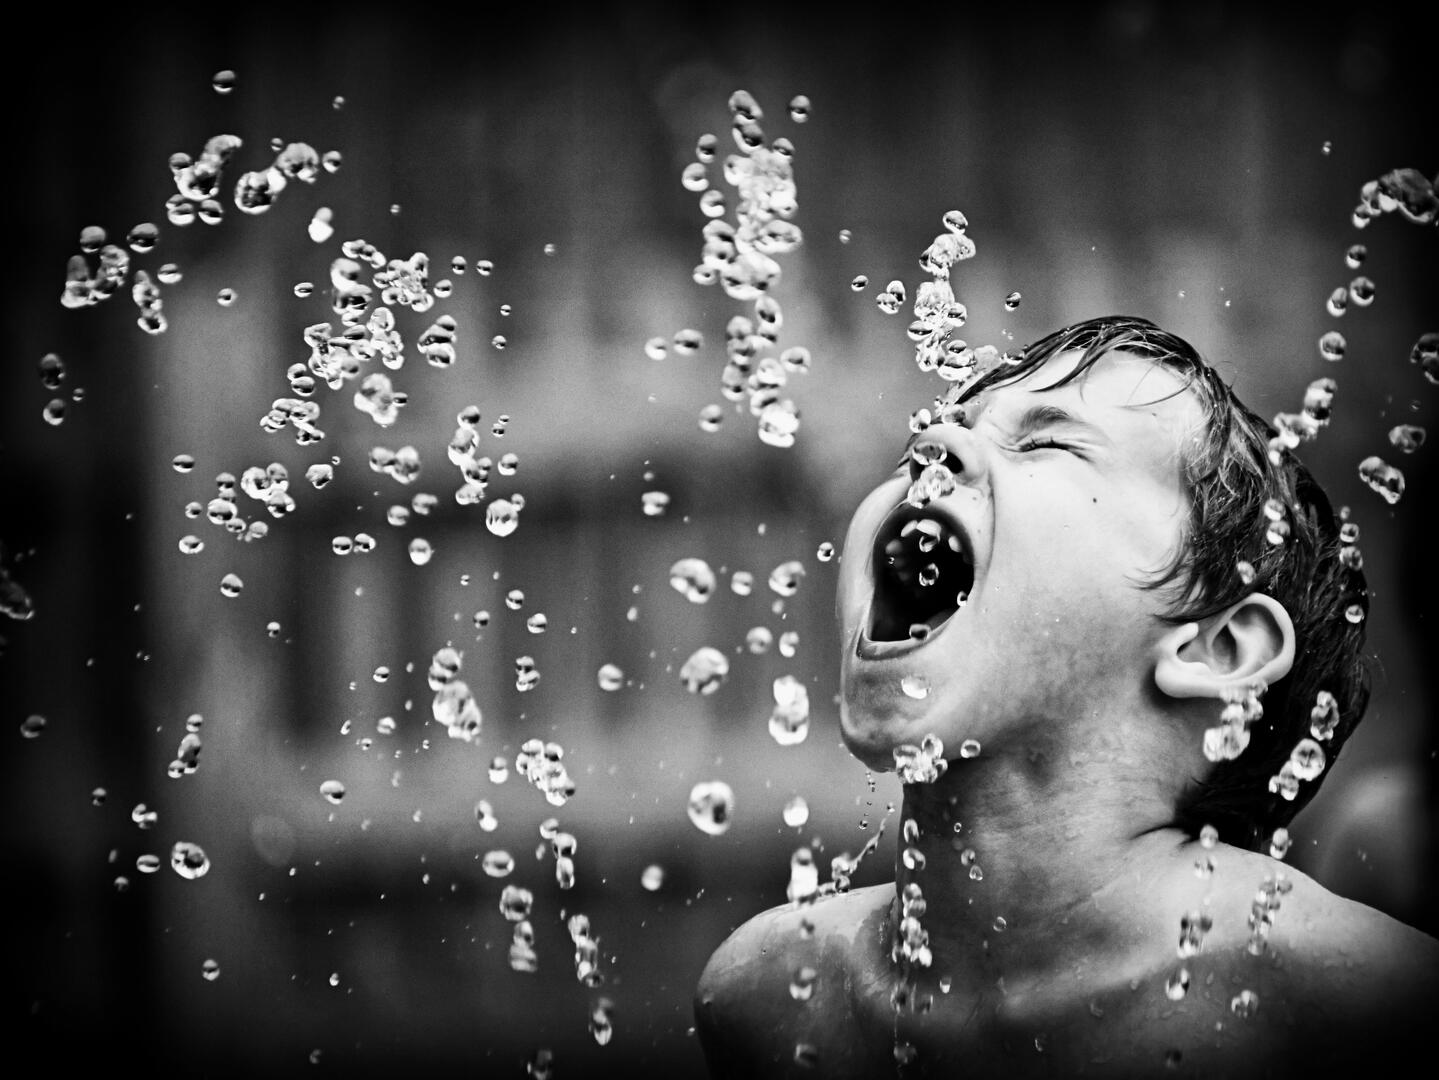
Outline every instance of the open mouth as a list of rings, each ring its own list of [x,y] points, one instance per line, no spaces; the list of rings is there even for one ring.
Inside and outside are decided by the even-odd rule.
[[[874,554],[875,584],[868,634],[871,641],[923,641],[963,607],[974,584],[974,568],[959,531],[941,516],[903,503],[886,521],[879,533]]]

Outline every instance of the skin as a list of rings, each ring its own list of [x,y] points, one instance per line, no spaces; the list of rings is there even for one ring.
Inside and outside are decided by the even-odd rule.
[[[1272,857],[1192,840],[1172,824],[1180,792],[1207,769],[1201,734],[1216,722],[1224,692],[1258,679],[1270,684],[1288,672],[1294,649],[1292,624],[1280,604],[1257,594],[1204,622],[1177,626],[1160,615],[1171,596],[1140,586],[1174,556],[1187,510],[1178,450],[1202,422],[1199,406],[1173,375],[1140,358],[1112,352],[1071,385],[1046,389],[1078,359],[1063,353],[1021,382],[986,392],[960,424],[933,425],[917,438],[948,450],[957,488],[927,508],[962,535],[976,572],[967,603],[924,642],[869,642],[876,538],[911,484],[909,460],[859,505],[847,534],[836,607],[843,638],[841,726],[848,748],[873,769],[892,769],[894,748],[939,737],[949,768],[936,782],[905,785],[896,882],[766,911],[738,928],[710,959],[696,992],[697,1029],[713,1076],[1157,1075],[1278,1076],[1372,1067],[1419,1045],[1439,990],[1439,942],[1372,909],[1341,899]],[[922,890],[930,964],[897,962],[893,951],[905,886]],[[1260,956],[1248,952],[1250,905],[1263,882],[1287,880]],[[1213,923],[1198,953],[1181,961],[1176,952],[1184,913],[1203,912]],[[1172,1001],[1164,987],[1181,965],[1189,971],[1188,993]],[[809,998],[798,1001],[790,985],[801,967],[814,971]],[[1258,1010],[1244,1018],[1230,1004],[1245,989],[1258,996]],[[904,677],[922,677],[930,691],[920,699],[900,690]],[[1068,418],[1036,416],[1037,405],[1058,407]],[[956,753],[967,738],[981,743],[976,757]]]

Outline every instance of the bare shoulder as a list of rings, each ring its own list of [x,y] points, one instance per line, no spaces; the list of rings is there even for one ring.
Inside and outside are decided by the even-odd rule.
[[[712,955],[702,973],[694,998],[696,1027],[712,1077],[784,1075],[807,1060],[822,1056],[837,1077],[844,1074],[840,1064],[851,1052],[860,1053],[864,1043],[857,1039],[853,1048],[836,1045],[836,1033],[850,1032],[857,1017],[856,1003],[866,999],[868,972],[878,978],[884,969],[885,919],[895,889],[889,884],[837,894],[807,905],[784,904],[756,915],[734,930]]]
[[[1244,935],[1241,943],[1233,930],[1223,936],[1229,948],[1205,949],[1214,972],[1230,989],[1251,991],[1265,1030],[1281,1033],[1291,1058],[1329,1069],[1353,1065],[1371,1069],[1386,1061],[1401,1061],[1430,1041],[1430,1028],[1439,1015],[1439,940],[1368,906],[1337,896],[1303,873],[1255,855],[1243,868],[1246,874],[1256,869],[1255,886],[1225,900],[1234,928]],[[1248,900],[1247,919],[1239,922],[1237,901]],[[1267,931],[1254,929],[1267,916]]]

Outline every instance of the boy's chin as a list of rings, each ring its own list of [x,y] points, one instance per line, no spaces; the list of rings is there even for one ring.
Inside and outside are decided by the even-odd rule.
[[[865,766],[877,772],[891,772],[895,770],[894,749],[904,741],[896,737],[894,723],[887,724],[867,718],[856,721],[842,712],[841,725],[842,740],[847,750]]]

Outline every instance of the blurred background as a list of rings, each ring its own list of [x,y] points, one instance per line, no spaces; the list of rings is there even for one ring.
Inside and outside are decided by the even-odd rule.
[[[915,367],[907,314],[885,315],[874,298],[891,279],[918,286],[918,258],[951,208],[965,212],[979,253],[954,271],[969,343],[1014,348],[1067,322],[1114,311],[1145,316],[1193,341],[1264,415],[1296,410],[1311,379],[1338,380],[1334,422],[1303,454],[1359,525],[1371,588],[1376,687],[1368,717],[1297,826],[1290,862],[1339,892],[1435,933],[1433,544],[1419,523],[1433,495],[1432,447],[1406,456],[1388,444],[1391,426],[1432,424],[1436,390],[1407,359],[1418,335],[1436,328],[1436,233],[1390,213],[1358,231],[1350,219],[1363,183],[1399,166],[1435,175],[1431,50],[1416,3],[1268,16],[1247,4],[1119,2],[819,11],[666,5],[398,7],[47,10],[11,39],[5,93],[12,105],[6,391],[4,569],[34,613],[4,620],[8,1028],[58,1066],[152,1065],[187,1075],[439,1072],[518,1077],[546,1049],[560,1077],[700,1070],[689,997],[706,958],[735,925],[784,899],[790,853],[813,843],[821,868],[886,830],[855,884],[889,879],[898,784],[868,774],[839,744],[832,600],[838,548],[851,508],[894,465],[911,412],[943,388]],[[680,176],[706,132],[731,153],[729,95],[753,93],[766,137],[792,140],[802,246],[781,257],[779,348],[806,346],[813,364],[784,387],[802,417],[793,447],[766,445],[747,406],[721,393],[725,322],[753,308],[693,279],[706,216]],[[356,383],[315,392],[327,438],[308,447],[259,423],[310,351],[303,329],[330,321],[329,265],[354,238],[397,260],[423,252],[453,290],[426,313],[394,308],[408,359],[390,375],[408,400],[390,428],[351,405]],[[147,221],[160,229],[153,251],[131,253],[132,271],[174,263],[183,277],[161,287],[168,330],[145,334],[127,284],[107,302],[71,311],[59,299],[83,226],[103,226],[114,244]],[[512,475],[491,474],[487,500],[524,496],[518,529],[500,538],[453,496],[462,479],[445,450],[464,407],[480,410],[480,454],[517,456]],[[270,532],[247,543],[185,508],[216,497],[216,476],[279,462],[296,509],[278,520],[241,492],[238,511]],[[244,140],[224,172],[223,221],[172,224],[170,155],[196,155],[218,133]],[[340,153],[339,169],[288,186],[264,214],[242,214],[229,196],[240,173],[270,166],[279,140]],[[456,740],[430,718],[429,661],[450,645],[485,719],[477,741]],[[575,794],[556,806],[514,769],[520,746],[533,737],[561,745]],[[791,674],[808,688],[812,721],[805,741],[782,747],[768,733],[774,680]],[[537,971],[512,971],[504,886],[530,889]],[[691,787],[712,779],[733,787],[732,827],[708,836],[686,814]],[[1343,254],[1364,242],[1376,299],[1336,320],[1324,302],[1355,276]],[[577,981],[567,918],[584,913],[600,945],[602,986]],[[1404,469],[1408,493],[1392,507],[1360,482],[1357,461],[1374,453]],[[730,674],[712,695],[687,691],[679,670],[702,645],[726,655]],[[707,560],[718,582],[702,605],[670,587],[669,567],[687,556]],[[456,322],[456,362],[431,367],[414,342],[443,313]],[[574,884],[562,889],[542,827],[550,817],[577,840]],[[367,466],[373,447],[418,451],[420,476],[406,485]],[[211,869],[190,881],[168,866],[176,841],[203,847]],[[200,715],[198,769],[170,775],[189,718]],[[805,572],[792,597],[769,588],[771,570],[796,559]],[[589,1023],[599,998],[612,1002],[613,1038],[600,1046]],[[1337,327],[1349,341],[1341,363],[1320,358],[1317,338]],[[317,243],[307,229],[320,206],[332,210],[333,235]],[[364,532],[375,549],[337,556],[332,540]],[[506,879],[482,869],[496,849],[514,856]],[[53,352],[66,375],[47,388],[40,360]],[[522,691],[514,669],[525,656],[542,677]],[[328,461],[335,479],[316,490],[305,470]],[[808,821],[787,826],[783,807],[807,799]],[[690,356],[672,346],[685,329],[704,341]],[[669,495],[663,515],[645,513],[646,492]],[[604,664],[624,672],[618,690],[599,686]],[[706,405],[723,409],[717,431],[698,423]]]

